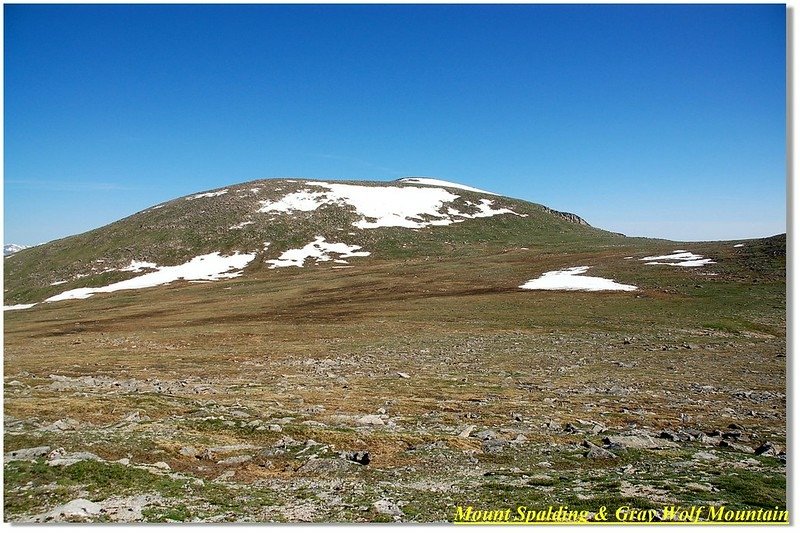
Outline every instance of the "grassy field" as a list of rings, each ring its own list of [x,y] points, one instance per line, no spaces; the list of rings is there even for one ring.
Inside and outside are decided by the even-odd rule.
[[[754,451],[768,441],[780,452],[786,441],[786,356],[785,237],[735,243],[675,243],[606,237],[531,245],[520,236],[496,245],[489,227],[482,246],[450,246],[432,233],[423,253],[401,253],[403,246],[386,239],[385,250],[344,270],[325,265],[296,269],[251,268],[242,278],[208,284],[179,283],[138,291],[125,291],[5,313],[5,451],[47,445],[50,456],[5,463],[4,509],[7,521],[47,520],[51,509],[77,498],[104,502],[104,511],[73,520],[226,521],[452,521],[457,506],[598,509],[601,505],[659,509],[667,505],[723,505],[735,509],[786,507],[785,456]],[[516,287],[546,271],[581,265],[593,266],[589,273],[640,287],[636,292],[606,293],[523,291]],[[645,264],[638,258],[684,248],[718,261],[701,269]],[[81,451],[98,457],[60,466],[51,459]],[[614,455],[586,458],[586,440]],[[454,226],[446,241],[468,236],[467,223]],[[354,461],[354,452],[369,452],[369,463]],[[620,435],[639,440],[614,445]],[[113,510],[133,507],[132,516]]]

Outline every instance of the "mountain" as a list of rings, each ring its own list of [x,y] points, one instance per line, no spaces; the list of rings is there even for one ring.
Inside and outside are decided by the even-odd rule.
[[[36,246],[6,262],[6,301],[25,305],[48,299],[88,298],[88,289],[129,281],[120,288],[140,288],[183,278],[199,281],[231,277],[230,270],[248,273],[290,267],[341,267],[369,261],[399,260],[420,257],[452,258],[478,255],[517,246],[576,247],[621,244],[621,236],[592,227],[578,216],[455,183],[427,178],[406,178],[391,182],[330,182],[300,179],[259,180],[181,197],[149,208],[97,230]]]
[[[13,254],[27,248],[27,246],[16,244],[5,244],[3,249],[4,251],[3,255],[6,256]]]
[[[531,513],[555,504],[577,510],[663,508],[664,501],[771,510],[786,508],[786,235],[737,241],[684,243],[627,237],[592,227],[576,215],[466,186],[423,177],[391,182],[331,182],[301,179],[260,180],[176,198],[89,232],[19,251],[4,260],[4,427],[5,519],[24,522],[69,519],[105,521],[450,521],[465,509],[504,509],[512,502],[524,502]]]

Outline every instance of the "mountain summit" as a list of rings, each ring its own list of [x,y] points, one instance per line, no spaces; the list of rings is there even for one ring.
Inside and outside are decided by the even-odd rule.
[[[25,250],[6,260],[6,300],[12,303],[80,298],[99,292],[158,285],[181,279],[200,282],[240,276],[245,272],[318,266],[342,268],[367,260],[374,261],[420,257],[459,257],[512,246],[546,245],[574,241],[616,240],[618,236],[589,226],[581,217],[464,185],[431,178],[411,177],[390,182],[328,181],[301,179],[264,179],[197,193],[159,204],[101,228]]]

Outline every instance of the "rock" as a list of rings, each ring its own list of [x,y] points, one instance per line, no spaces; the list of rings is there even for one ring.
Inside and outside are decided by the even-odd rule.
[[[129,466],[130,464],[130,459],[126,458],[122,458],[114,462],[116,462],[124,466]]]
[[[714,492],[715,488],[709,484],[705,483],[700,483],[690,482],[685,484],[685,488],[693,491],[702,492]]]
[[[195,458],[199,458],[200,454],[199,450],[192,446],[184,446],[177,452],[183,456]]]
[[[618,457],[611,452],[594,444],[585,439],[581,445],[589,449],[584,455],[584,457],[592,459],[614,459]]]
[[[468,425],[459,433],[458,437],[465,438],[469,438],[471,433],[475,430],[476,426],[474,425]]]
[[[588,432],[593,435],[597,435],[605,432],[609,429],[608,428],[602,424],[596,422],[592,422],[590,426]]]
[[[101,506],[98,504],[85,499],[74,499],[63,505],[56,507],[49,512],[39,516],[37,521],[60,521],[64,519],[85,518],[91,517],[101,513]]]
[[[517,422],[521,422],[523,421],[523,417],[522,414],[518,413],[511,413],[511,416],[513,420]]]
[[[722,438],[721,436],[715,436],[701,435],[699,439],[702,443],[711,445],[716,446],[720,445]]]
[[[272,424],[268,426],[269,431],[281,433],[279,432],[282,432],[282,428],[280,425],[276,424]]]
[[[755,452],[754,449],[748,446],[727,440],[723,439],[719,444],[719,447],[729,448],[738,452],[751,454]]]
[[[723,432],[721,436],[725,440],[731,440],[741,442],[749,442],[749,438],[739,430],[729,431]]]
[[[149,416],[144,416],[140,415],[139,411],[135,411],[130,413],[119,422],[112,426],[116,428],[122,427],[129,424],[134,424],[150,420]]]
[[[693,455],[693,459],[700,460],[714,460],[718,459],[718,456],[713,453],[709,452],[699,451],[701,452],[698,452]]]
[[[657,442],[651,437],[644,435],[620,435],[616,436],[610,436],[604,437],[603,442],[611,447],[637,449],[656,449],[670,447],[677,447],[677,444],[661,439]]]
[[[362,425],[375,425],[380,426],[385,425],[384,420],[378,415],[365,415],[357,420],[357,424]]]
[[[78,429],[81,425],[79,421],[71,418],[61,419],[47,426],[42,429],[49,431],[70,431]]]
[[[38,447],[21,449],[9,452],[4,455],[4,463],[11,461],[34,461],[39,458],[47,456],[51,449],[50,446],[42,446]]]
[[[87,460],[96,461],[103,461],[100,457],[92,453],[88,452],[61,453],[64,449],[60,449],[52,452],[47,456],[50,458],[46,463],[50,466],[69,466],[76,463]]]
[[[744,427],[740,425],[735,423],[732,423],[727,426],[728,429],[737,430],[743,431],[745,429]]]
[[[284,436],[276,442],[275,446],[285,448],[289,446],[294,446],[302,444],[289,436]]]
[[[231,457],[217,461],[217,464],[224,465],[236,465],[246,463],[254,458],[250,455],[242,455],[238,456]]]
[[[205,459],[215,459],[218,454],[225,454],[238,451],[254,449],[258,447],[248,444],[238,444],[236,445],[232,445],[212,447],[207,449],[202,456]]]
[[[319,476],[324,476],[328,475],[335,476],[346,472],[353,471],[359,467],[354,462],[338,457],[340,458],[312,458],[307,461],[297,469],[297,473],[308,474],[313,474]]]
[[[767,441],[754,450],[755,455],[775,456],[779,456],[779,451],[772,442]]]
[[[165,462],[157,462],[151,465],[154,467],[163,470],[169,470],[171,469],[169,465]]]
[[[559,432],[562,430],[562,426],[556,422],[551,420],[549,420],[545,425],[544,427],[549,431],[554,432]]]
[[[127,497],[112,497],[97,503],[101,508],[101,512],[109,517],[113,521],[127,523],[141,521],[143,518],[142,509],[146,506],[156,503],[160,503],[164,500],[158,494],[141,494]]]
[[[685,442],[690,441],[695,439],[690,434],[680,431],[673,431],[663,430],[658,436],[658,438],[663,439],[674,442]]]
[[[497,433],[491,430],[485,430],[476,434],[475,437],[485,441],[488,440],[492,440],[497,439]]]
[[[370,463],[371,459],[370,453],[367,451],[358,451],[356,452],[342,452],[341,456],[345,459],[352,461],[359,464],[366,465]]]
[[[482,447],[485,453],[498,453],[502,451],[508,443],[508,441],[501,439],[496,439],[492,439],[484,440]]]
[[[397,375],[402,378],[407,379],[409,379],[411,376],[409,374],[401,372],[397,372]]]
[[[567,423],[563,428],[563,432],[570,433],[576,433],[580,432],[580,429],[576,426],[571,423]]]
[[[388,500],[383,499],[377,501],[373,503],[373,509],[377,512],[381,514],[389,515],[394,517],[403,516],[404,514],[402,510],[394,503]]]

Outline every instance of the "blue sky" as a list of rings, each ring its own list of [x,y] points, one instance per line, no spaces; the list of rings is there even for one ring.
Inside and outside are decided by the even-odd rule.
[[[784,233],[786,210],[785,121],[785,7],[780,5],[688,6],[195,6],[5,5],[5,96],[4,241],[33,244],[92,229],[169,199],[190,193],[269,176],[391,180],[404,176],[430,176],[456,181],[580,214],[595,226],[632,235],[688,240],[735,239]]]

